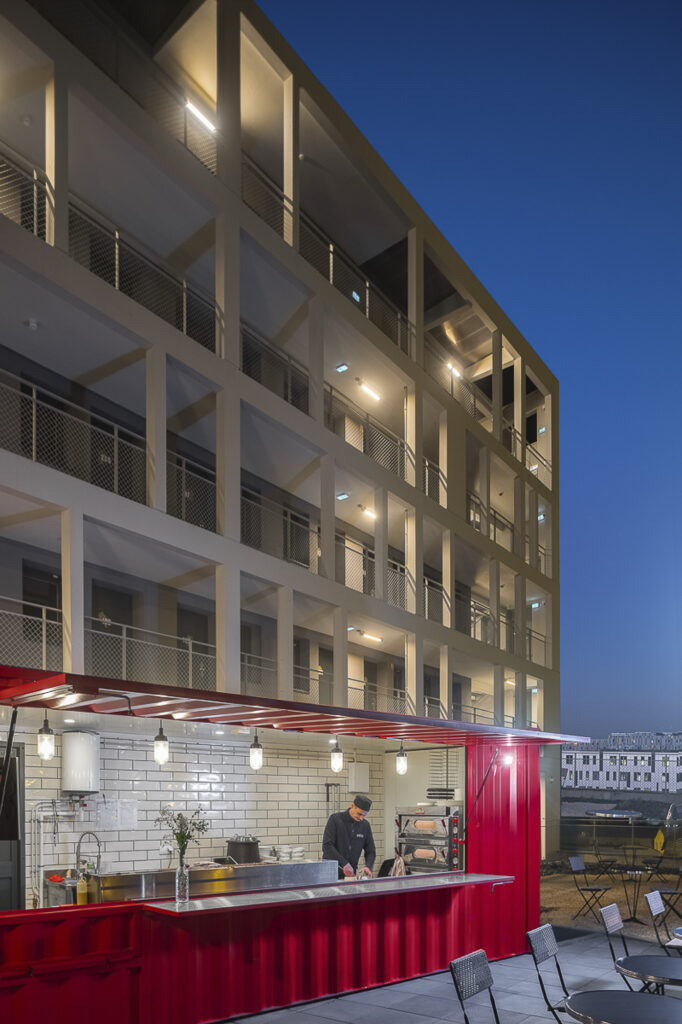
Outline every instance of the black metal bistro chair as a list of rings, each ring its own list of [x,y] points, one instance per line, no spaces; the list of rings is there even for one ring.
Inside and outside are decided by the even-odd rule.
[[[456,992],[463,1012],[465,1024],[471,1024],[464,1003],[469,998],[481,992],[488,990],[494,1016],[495,1024],[500,1024],[498,1013],[492,991],[493,980],[486,954],[483,950],[478,950],[455,960],[450,963],[450,968]]]
[[[525,933],[527,938],[535,965],[541,989],[547,1008],[558,1023],[562,1024],[557,1012],[566,1012],[563,1003],[569,996],[558,959],[558,947],[551,924],[546,924]],[[545,983],[546,979],[540,970],[540,965],[553,959],[564,996],[556,1003],[552,1003],[547,992]]]
[[[583,900],[583,904],[573,916],[574,919],[590,912],[598,924],[599,920],[595,908],[600,906],[600,899],[611,887],[589,885],[586,868],[583,857],[578,855],[568,857],[576,888]],[[578,879],[582,876],[583,884]]]
[[[657,941],[668,957],[672,956],[674,952],[682,956],[682,939],[671,935],[666,919],[668,913],[658,889],[646,894],[646,899],[649,909]]]
[[[665,856],[662,854],[654,856],[643,858],[641,862],[643,868],[645,868],[648,873],[647,882],[651,882],[652,878],[656,877],[665,883],[665,878],[662,873],[661,866]]]
[[[600,909],[600,913],[606,934],[614,965],[624,957],[617,957],[613,943],[616,937],[620,939],[623,949],[623,953],[625,957],[630,956],[623,930],[623,923],[618,905],[614,903]],[[622,975],[623,979],[630,990],[635,991],[626,976]]]
[[[597,864],[594,874],[593,883],[596,883],[599,879],[605,875],[611,878],[613,869],[615,868],[617,862],[615,858],[605,856],[600,848],[598,839],[594,839],[594,854]]]
[[[682,880],[682,865],[678,870],[678,876],[677,883],[675,887],[660,886],[658,890],[666,907],[665,920],[673,913],[680,919],[682,916],[677,908],[678,901],[682,898],[682,890],[681,886]],[[658,872],[654,872],[651,874],[658,874]]]

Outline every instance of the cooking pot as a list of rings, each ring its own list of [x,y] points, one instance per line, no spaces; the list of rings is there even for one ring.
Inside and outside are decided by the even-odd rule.
[[[259,840],[253,836],[248,835],[244,836],[235,836],[227,840],[227,857],[233,859],[237,864],[250,863],[254,863],[260,861],[259,847]]]

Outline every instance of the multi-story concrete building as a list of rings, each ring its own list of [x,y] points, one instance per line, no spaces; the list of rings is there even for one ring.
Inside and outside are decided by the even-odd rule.
[[[562,789],[591,789],[674,793],[682,791],[682,737],[679,733],[669,734],[639,732],[611,734],[605,739],[562,749]]]
[[[557,730],[559,726],[558,387],[553,375],[419,206],[251,0],[212,0],[192,5],[147,44],[92,5],[14,2],[3,4],[0,37],[0,283],[3,315],[0,350],[0,662],[299,699]],[[558,796],[559,766],[548,754],[544,784]]]

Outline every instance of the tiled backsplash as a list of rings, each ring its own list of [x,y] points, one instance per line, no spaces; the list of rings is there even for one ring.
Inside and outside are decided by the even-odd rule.
[[[248,765],[248,743],[172,740],[169,764],[161,768],[154,762],[152,745],[149,739],[101,735],[101,793],[87,798],[87,808],[71,817],[63,817],[55,834],[51,817],[43,825],[43,867],[63,870],[75,864],[76,843],[81,832],[89,828],[97,831],[102,843],[103,866],[108,870],[135,870],[169,866],[168,854],[160,852],[164,829],[154,823],[162,806],[171,802],[177,810],[201,809],[212,824],[208,833],[188,851],[190,861],[224,854],[226,839],[237,833],[253,833],[260,841],[262,853],[272,844],[303,845],[308,858],[321,859],[322,835],[328,812],[325,782],[340,783],[340,808],[345,809],[351,801],[347,788],[348,756],[342,773],[335,775],[330,769],[329,752],[297,747],[272,749],[264,736],[264,767],[256,773]],[[57,736],[55,760],[46,763],[37,758],[34,732],[18,732],[16,742],[25,743],[26,796],[26,864],[27,906],[31,906],[31,813],[38,801],[61,800],[61,736]],[[362,751],[357,759],[370,764],[370,789],[373,805],[370,818],[378,850],[377,869],[384,853],[383,755]],[[98,830],[96,805],[103,798],[137,801],[138,820],[136,830]],[[82,854],[95,855],[95,843],[90,839],[83,841]]]

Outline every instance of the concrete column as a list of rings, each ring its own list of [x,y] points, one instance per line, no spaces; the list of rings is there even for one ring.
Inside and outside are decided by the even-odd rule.
[[[490,532],[490,451],[486,446],[482,446],[479,452],[479,496],[481,504],[481,534],[489,539]]]
[[[515,708],[514,714],[515,722],[515,728],[525,728],[527,720],[526,707],[526,672],[516,671],[515,676],[514,702]]]
[[[166,397],[166,353],[158,347],[153,347],[147,350],[145,358],[146,370],[146,471],[147,505],[165,513],[167,505],[167,424]]]
[[[335,579],[335,468],[334,459],[331,454],[326,454],[320,457],[320,547],[321,551],[319,573],[329,579]]]
[[[441,443],[440,450],[445,452],[441,466],[444,470],[447,480],[447,509],[462,521],[466,521],[466,503],[467,481],[466,450],[467,431],[452,415],[448,423],[441,417]],[[442,435],[445,430],[445,441]]]
[[[513,551],[520,559],[525,560],[526,515],[525,488],[524,481],[519,477],[514,477],[514,524]]]
[[[308,309],[308,361],[309,383],[309,413],[314,420],[319,423],[324,423],[324,337],[325,315],[324,307],[320,297],[316,295],[309,300]]]
[[[540,564],[539,555],[538,502],[538,492],[531,488],[528,497],[528,510],[529,560],[529,565],[533,568],[538,569]]]
[[[525,454],[526,440],[525,436],[526,422],[526,400],[525,383],[526,373],[525,360],[518,356],[514,362],[514,426],[521,439],[516,441],[520,446],[520,450],[515,451],[520,462],[525,466]]]
[[[216,283],[216,353],[237,370],[241,365],[240,304],[240,234],[237,201],[227,202],[223,210],[216,219],[215,225]]]
[[[409,509],[406,514],[406,565],[408,573],[414,583],[414,592],[408,593],[408,611],[418,614],[423,614],[423,519],[421,511],[417,509]]]
[[[374,523],[375,586],[375,598],[386,599],[388,548],[388,491],[384,488],[376,488],[374,494],[374,509],[376,516]]]
[[[215,625],[216,637],[216,689],[221,692],[240,692],[241,688],[241,646],[240,573],[238,567],[231,563],[217,565],[215,571],[216,617]]]
[[[405,644],[406,678],[407,693],[413,702],[417,716],[422,716],[424,712],[424,677],[423,644],[421,635],[411,633],[406,635]]]
[[[441,411],[439,419],[439,443],[438,462],[441,473],[445,478],[445,484],[442,480],[439,482],[438,501],[442,508],[448,508],[448,478],[447,474],[448,466],[448,418],[446,409]]]
[[[442,644],[440,647],[440,669],[439,673],[440,693],[440,700],[447,713],[448,718],[452,718],[452,677],[455,667],[455,653],[452,647],[448,644]]]
[[[49,191],[46,214],[46,238],[48,243],[67,253],[69,248],[68,213],[69,186],[68,175],[68,151],[69,135],[68,112],[68,82],[61,66],[53,65],[53,71],[45,89],[45,168]]]
[[[504,725],[505,703],[504,678],[504,666],[496,663],[493,667],[493,703],[494,723],[499,726]]]
[[[61,575],[63,638],[63,668],[65,672],[78,673],[85,673],[84,630],[84,526],[82,511],[74,509],[68,509],[61,512]]]
[[[421,388],[415,384],[411,384],[406,391],[404,416],[405,420],[405,440],[412,453],[412,458],[408,459],[406,476],[407,482],[420,489],[423,485],[423,394]]]
[[[239,0],[218,0],[216,33],[217,81],[216,124],[217,176],[238,197],[241,190],[241,70],[240,5]]]
[[[294,607],[293,588],[282,585],[277,591],[277,695],[279,699],[293,700],[293,627]]]
[[[500,330],[495,330],[492,335],[492,396],[493,418],[493,436],[500,442],[502,435],[502,401],[503,389],[502,366],[502,334]]]
[[[415,326],[414,351],[410,353],[419,365],[423,367],[424,333],[424,249],[423,236],[420,229],[413,227],[408,232],[408,319]]]
[[[338,707],[348,707],[348,618],[346,609],[341,607],[335,607],[333,611],[333,704]]]
[[[241,436],[240,406],[236,379],[231,376],[226,387],[216,394],[216,466],[217,532],[236,541],[240,541],[241,493]]]
[[[299,246],[300,180],[299,169],[300,138],[299,131],[299,88],[292,74],[283,83],[283,193],[291,202],[291,210],[285,209],[284,240],[297,250]]]
[[[452,530],[444,529],[442,536],[442,550],[441,561],[442,581],[445,598],[444,605],[443,625],[454,629],[456,620],[455,604],[456,582],[456,535]]]
[[[514,650],[516,654],[526,658],[527,654],[526,623],[527,616],[526,607],[526,584],[525,577],[517,573],[514,579],[514,621],[515,637]]]
[[[496,559],[492,558],[489,562],[489,604],[493,625],[493,644],[498,649],[500,645],[500,562]]]

